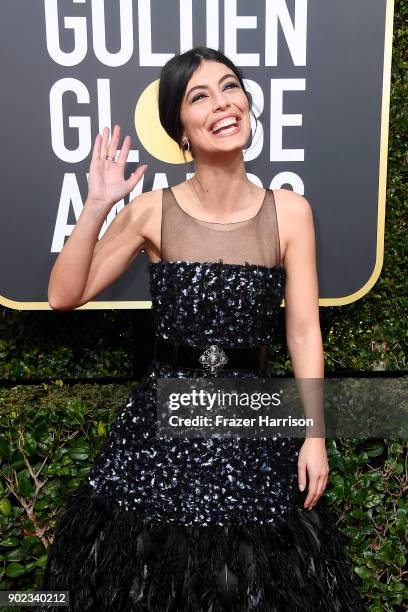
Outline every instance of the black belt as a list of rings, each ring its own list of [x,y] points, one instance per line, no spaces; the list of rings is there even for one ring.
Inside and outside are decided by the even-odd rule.
[[[266,367],[268,350],[268,344],[244,348],[228,348],[222,347],[218,342],[210,342],[205,346],[195,346],[193,347],[177,343],[166,341],[156,337],[154,351],[154,360],[176,367],[199,369],[211,372],[222,370],[261,369]]]

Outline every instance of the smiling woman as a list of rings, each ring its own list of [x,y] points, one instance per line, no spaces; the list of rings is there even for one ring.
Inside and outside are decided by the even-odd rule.
[[[212,87],[208,85],[194,85],[185,95],[181,109],[181,120],[183,124],[189,126],[189,131],[184,131],[183,140],[189,139],[186,137],[191,134],[195,126],[201,121],[208,132],[218,138],[242,133],[244,128],[249,127],[241,124],[247,113],[248,102],[237,76],[227,73],[220,77],[217,83]],[[216,118],[207,125],[206,113],[209,104],[213,104],[214,99],[221,97],[220,103],[222,106],[224,97],[228,99],[232,108]],[[198,71],[197,79],[203,78],[209,67],[204,64]],[[213,74],[226,70],[222,66],[215,64],[209,68]],[[193,148],[189,147],[193,155]]]
[[[283,190],[262,189],[248,180],[242,153],[251,133],[250,118],[251,98],[245,90],[241,74],[231,61],[216,50],[199,47],[174,58],[162,68],[159,92],[160,119],[168,134],[180,145],[193,150],[196,167],[194,178],[172,187],[137,197],[117,216],[101,239],[96,243],[100,225],[114,202],[132,189],[143,173],[141,168],[125,182],[124,168],[131,141],[127,136],[115,162],[120,133],[117,127],[109,143],[109,130],[96,138],[91,167],[87,205],[53,269],[48,298],[62,308],[91,300],[125,270],[143,244],[150,260],[149,271],[156,336],[154,358],[142,380],[118,413],[86,484],[73,493],[56,531],[45,572],[43,590],[69,590],[71,611],[90,612],[250,612],[359,612],[361,605],[344,548],[347,538],[336,528],[336,518],[320,500],[327,482],[328,465],[324,438],[306,436],[302,444],[273,427],[270,437],[242,437],[221,433],[221,437],[195,437],[190,430],[172,438],[161,434],[157,418],[168,404],[158,402],[160,382],[200,385],[201,378],[253,381],[273,377],[266,359],[284,296],[288,345],[296,378],[323,378],[323,355],[319,318],[314,229],[310,206],[302,196]]]
[[[219,51],[206,52],[203,48],[193,56],[178,56],[168,62],[160,77],[159,98],[160,121],[168,134],[182,147],[184,142],[190,142],[189,149],[193,156],[199,132],[194,136],[195,130],[200,130],[202,135],[218,137],[229,135],[239,135],[234,145],[241,150],[247,145],[251,132],[248,110],[251,109],[252,101],[250,94],[246,90],[241,71]],[[226,108],[224,112],[211,112],[214,104]],[[233,125],[233,128],[221,129],[220,120],[224,125]],[[188,129],[182,127],[188,125]]]

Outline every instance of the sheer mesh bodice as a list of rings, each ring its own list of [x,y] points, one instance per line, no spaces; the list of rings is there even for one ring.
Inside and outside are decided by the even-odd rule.
[[[177,261],[210,262],[221,261],[225,263],[262,265],[271,267],[281,265],[280,242],[274,195],[272,190],[266,189],[261,205],[256,214],[250,218],[242,221],[227,223],[217,223],[198,219],[185,211],[179,204],[172,189],[168,187],[163,189],[162,204],[161,247],[161,261]]]

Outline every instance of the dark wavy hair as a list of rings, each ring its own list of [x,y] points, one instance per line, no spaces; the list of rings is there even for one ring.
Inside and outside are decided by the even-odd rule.
[[[246,89],[243,82],[243,75],[238,67],[220,51],[204,46],[199,46],[171,58],[162,68],[160,74],[158,100],[160,122],[166,132],[179,146],[183,150],[182,144],[183,128],[181,123],[180,112],[182,102],[188,82],[203,60],[212,60],[226,65],[236,76],[248,100],[250,111],[253,104],[251,95]]]

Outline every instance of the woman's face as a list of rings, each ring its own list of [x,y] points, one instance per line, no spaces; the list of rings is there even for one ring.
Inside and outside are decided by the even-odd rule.
[[[212,154],[230,152],[236,150],[242,150],[248,142],[251,130],[248,100],[235,74],[224,64],[210,60],[203,60],[188,82],[181,106],[180,112],[181,122],[184,129],[183,134],[187,137],[196,158],[203,154]]]

